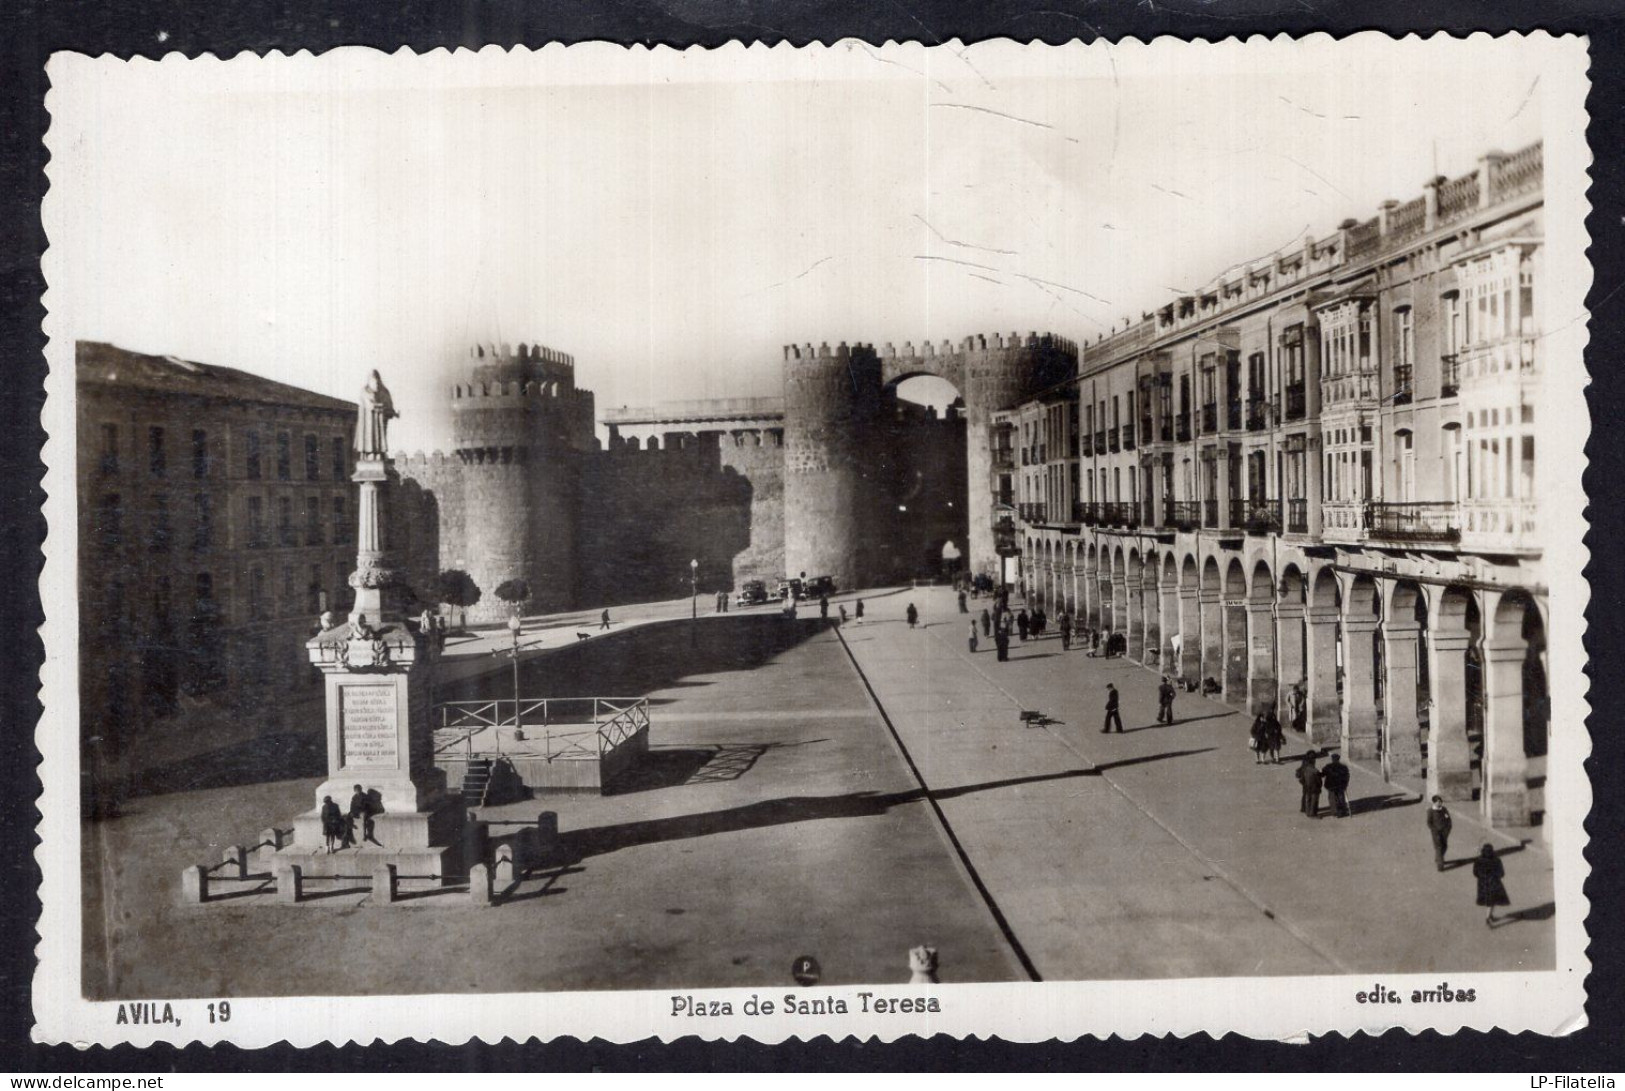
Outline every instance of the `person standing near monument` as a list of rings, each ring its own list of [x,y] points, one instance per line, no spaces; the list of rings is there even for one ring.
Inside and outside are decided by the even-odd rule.
[[[918,621],[918,613],[917,609],[913,603],[908,603],[906,610],[906,620],[908,625],[911,629],[915,628]]]
[[[359,819],[361,830],[360,841],[376,843],[372,810],[368,796],[361,785],[356,784],[349,806],[349,827],[346,840],[359,846],[355,833],[356,826]]]
[[[1070,651],[1071,641],[1073,629],[1070,615],[1063,609],[1058,616],[1057,623],[1061,640],[1063,651]]]
[[[1023,643],[1027,641],[1029,633],[1030,619],[1027,612],[1024,607],[1016,616],[1016,623],[1019,640]]]
[[[1000,624],[994,628],[994,638],[997,661],[1002,662],[1007,661],[1010,640],[1008,628]]]
[[[329,794],[323,798],[320,816],[326,851],[329,855],[336,851],[343,839],[345,830],[343,817],[339,808]]]
[[[606,607],[601,614],[601,620],[600,631],[606,630],[610,629],[610,612]]]
[[[857,624],[861,624],[863,619],[865,610],[864,602],[861,598],[856,601],[855,608],[855,620]]]
[[[969,625],[968,643],[969,651],[973,654],[977,652],[978,646],[978,632],[974,619]]]
[[[827,595],[821,595],[819,601],[820,615],[821,619],[827,619],[829,616],[829,601]]]
[[[980,619],[982,637],[987,637],[991,635],[992,618],[988,609],[984,607],[981,612]]]

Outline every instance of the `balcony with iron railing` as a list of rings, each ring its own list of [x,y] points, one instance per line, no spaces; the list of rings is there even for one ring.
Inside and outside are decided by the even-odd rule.
[[[1202,501],[1203,510],[1202,521],[1203,527],[1209,529],[1217,528],[1219,524],[1219,500],[1215,497],[1208,497]]]
[[[1194,531],[1201,523],[1201,502],[1192,500],[1167,500],[1164,504],[1164,515],[1161,526],[1184,532]]]
[[[1264,498],[1242,498],[1231,500],[1231,524],[1233,529],[1242,529],[1251,534],[1281,533],[1281,500]]]
[[[1140,443],[1148,445],[1155,441],[1155,431],[1152,417],[1146,416],[1141,418],[1140,423]]]
[[[1308,534],[1308,503],[1306,498],[1289,498],[1286,502],[1286,532],[1290,534]]]
[[[1122,435],[1122,445],[1124,450],[1131,451],[1135,449],[1136,445],[1136,435],[1135,430],[1132,424],[1124,424],[1121,429]]]
[[[1094,435],[1094,446],[1097,454],[1102,454],[1106,453],[1107,447],[1107,431],[1103,429],[1098,429]]]
[[[1109,502],[1101,506],[1101,521],[1104,526],[1133,529],[1139,526],[1139,504],[1127,502]]]
[[[1107,431],[1109,448],[1110,452],[1117,453],[1121,450],[1120,431],[1118,428],[1113,428]]]
[[[1217,431],[1218,417],[1218,408],[1216,403],[1207,403],[1202,406],[1201,415],[1201,428],[1204,433],[1212,433]]]
[[[1306,416],[1306,387],[1304,382],[1300,381],[1287,384],[1285,391],[1286,404],[1285,409],[1285,419],[1290,421],[1301,420]]]
[[[1080,436],[1080,453],[1082,457],[1091,457],[1096,453],[1093,438],[1090,434],[1085,433]]]
[[[1170,415],[1160,417],[1159,429],[1160,441],[1166,443],[1174,442],[1174,434],[1173,417]]]
[[[1440,365],[1441,398],[1457,397],[1459,393],[1460,371],[1460,358],[1457,353],[1441,354]]]
[[[1268,401],[1263,397],[1249,398],[1246,404],[1246,429],[1253,432],[1265,430],[1269,424]]]
[[[1092,526],[1099,522],[1098,505],[1092,502],[1076,501],[1073,505],[1073,523]]]
[[[1242,429],[1242,402],[1240,398],[1232,398],[1226,402],[1226,429],[1232,431],[1238,431]]]
[[[1394,379],[1394,392],[1391,403],[1397,406],[1411,403],[1413,399],[1412,381],[1413,369],[1410,364],[1396,364],[1393,369]]]
[[[1192,439],[1191,426],[1191,417],[1187,414],[1178,417],[1176,421],[1175,438],[1177,442],[1188,442]]]
[[[1013,449],[1004,448],[1002,449],[994,449],[991,453],[992,468],[996,471],[1012,471],[1015,467],[1015,454]]]
[[[1461,539],[1460,508],[1455,502],[1372,502],[1367,505],[1366,528],[1369,539],[1398,542],[1455,542]]]

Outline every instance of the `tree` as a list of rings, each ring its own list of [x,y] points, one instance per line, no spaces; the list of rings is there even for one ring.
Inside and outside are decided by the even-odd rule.
[[[459,628],[466,627],[466,609],[477,604],[482,596],[481,590],[468,572],[458,569],[451,569],[441,573],[438,579],[438,588],[440,600],[444,603],[455,608],[460,608],[464,611]]]
[[[514,578],[505,581],[497,587],[493,594],[517,613],[519,607],[531,597],[531,592],[528,582],[521,578]]]

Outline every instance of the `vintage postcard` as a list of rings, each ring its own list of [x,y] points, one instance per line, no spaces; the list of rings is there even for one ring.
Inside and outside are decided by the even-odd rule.
[[[47,546],[37,1038],[55,1043],[322,1042],[964,1035],[1016,1040],[1231,1032],[1271,1039],[1394,1027],[1567,1033],[1585,1024],[1587,733],[1584,633],[1587,41],[1544,34],[1396,39],[1370,34],[1268,40],[626,48],[606,43],[538,49],[139,59],[58,54],[49,63]]]

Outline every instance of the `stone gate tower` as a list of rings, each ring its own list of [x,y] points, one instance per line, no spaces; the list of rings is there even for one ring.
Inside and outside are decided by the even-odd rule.
[[[880,363],[871,346],[841,343],[833,351],[828,344],[785,347],[783,361],[785,429],[784,466],[785,567],[788,574],[831,575],[842,589],[864,585],[875,568],[876,538],[886,527],[868,471],[872,464],[870,447],[882,392]]]
[[[472,370],[452,391],[454,450],[463,468],[465,561],[483,596],[468,616],[474,622],[500,620],[508,610],[493,594],[506,579],[523,578],[533,591],[526,612],[549,612],[573,608],[576,589],[577,483],[581,461],[594,447],[594,395],[575,386],[573,357],[540,345],[478,345],[470,351]]]

